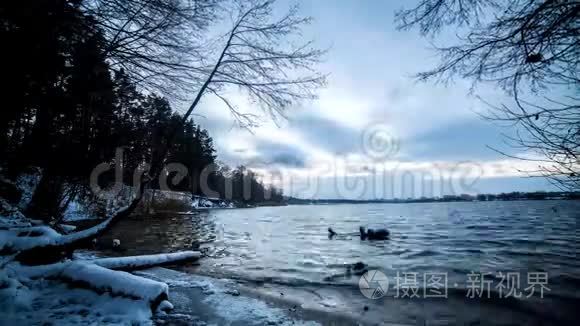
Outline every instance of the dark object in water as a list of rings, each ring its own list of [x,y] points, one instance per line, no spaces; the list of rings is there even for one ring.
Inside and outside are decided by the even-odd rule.
[[[360,271],[364,270],[366,266],[365,264],[361,262],[358,262],[352,265],[352,269],[355,271]]]
[[[364,311],[368,311],[369,309],[369,307],[365,305],[363,308]]]
[[[365,230],[364,226],[360,226],[360,228],[359,228],[361,240],[385,240],[389,239],[389,235],[390,235],[389,231],[386,229],[371,229]]]
[[[328,228],[329,236],[328,234],[329,239],[331,239],[338,234],[330,227]]]
[[[356,263],[349,265],[347,265],[347,271],[346,276],[350,276],[353,274],[359,276],[363,275],[364,274],[368,271],[367,269],[367,265],[362,262],[356,262]]]

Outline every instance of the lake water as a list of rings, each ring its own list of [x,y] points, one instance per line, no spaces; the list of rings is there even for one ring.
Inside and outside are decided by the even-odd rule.
[[[199,211],[192,214],[164,214],[144,219],[129,219],[120,223],[109,236],[121,239],[122,245],[132,253],[149,253],[189,248],[192,241],[203,242],[213,256],[203,260],[195,272],[239,280],[256,287],[296,289],[302,288],[314,293],[318,304],[325,310],[355,311],[362,306],[370,306],[375,315],[370,320],[411,324],[458,323],[528,324],[534,322],[557,324],[574,320],[576,308],[580,302],[580,237],[578,223],[580,216],[580,201],[513,201],[505,202],[327,205],[272,207]],[[359,290],[360,276],[348,274],[346,265],[363,262],[369,271],[377,270],[386,275],[389,285],[386,296],[377,300],[366,299]],[[392,237],[385,241],[361,241],[355,233],[361,225],[369,227],[387,227]],[[435,276],[444,277],[447,284],[444,298],[434,298],[440,285],[433,283]],[[327,229],[330,225],[341,236],[329,240]],[[510,288],[522,297],[505,298]],[[540,298],[540,283],[545,283],[544,298]]]

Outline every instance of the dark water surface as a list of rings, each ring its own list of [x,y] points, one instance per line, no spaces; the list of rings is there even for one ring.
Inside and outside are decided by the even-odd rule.
[[[580,201],[516,201],[506,202],[332,205],[274,207],[199,211],[192,214],[164,214],[152,217],[130,219],[120,222],[110,236],[121,239],[122,245],[131,254],[151,253],[189,248],[194,241],[209,249],[213,257],[202,261],[196,272],[217,276],[238,279],[254,284],[277,284],[289,287],[334,289],[332,308],[372,304],[393,313],[403,309],[411,312],[394,318],[374,317],[384,321],[422,324],[421,320],[431,320],[437,323],[525,324],[534,323],[560,324],[574,321],[576,308],[580,302],[580,237],[578,223],[580,216]],[[379,270],[387,276],[390,287],[385,298],[378,300],[366,299],[358,290],[359,276],[347,274],[346,265],[360,262],[367,264],[367,270]],[[371,227],[387,227],[391,232],[391,239],[386,241],[362,241],[355,235],[345,235],[329,241],[327,229],[331,225],[336,232],[345,234],[357,231],[360,225]],[[440,273],[447,278],[447,299],[426,299],[424,287],[431,288],[426,279],[430,273]],[[505,298],[508,289],[500,290],[502,279],[499,273],[519,275],[520,283],[513,286],[521,298]],[[543,299],[539,297],[540,286],[535,286],[533,295],[528,283],[528,273],[546,273],[547,281]],[[400,284],[404,283],[403,273],[407,273],[408,295],[417,286],[419,299],[397,298],[396,281],[398,275]],[[483,287],[480,293],[484,299],[468,297],[474,288],[474,273],[485,273]],[[328,297],[319,295],[324,302]]]

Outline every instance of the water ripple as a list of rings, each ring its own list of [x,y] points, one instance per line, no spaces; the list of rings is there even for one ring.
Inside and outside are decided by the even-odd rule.
[[[297,206],[231,210],[208,210],[187,215],[167,215],[145,218],[134,218],[121,221],[104,241],[119,238],[128,252],[137,254],[188,249],[196,242],[214,249],[223,248],[220,258],[206,260],[196,268],[198,272],[223,275],[252,282],[271,282],[289,285],[330,286],[356,288],[358,277],[345,276],[348,265],[363,261],[369,268],[382,270],[391,277],[402,271],[447,273],[450,280],[465,280],[468,273],[475,271],[483,272],[516,271],[523,273],[545,271],[550,275],[550,296],[579,299],[580,295],[580,263],[577,258],[580,251],[580,233],[578,229],[580,202],[515,202],[355,205]],[[391,232],[391,239],[384,241],[361,241],[357,234],[359,225],[371,227],[387,227]],[[327,236],[327,227],[331,227],[340,235],[330,241]],[[523,309],[520,302],[505,303],[513,309]],[[464,289],[454,290],[454,296],[465,295]],[[558,204],[558,215],[550,208]]]

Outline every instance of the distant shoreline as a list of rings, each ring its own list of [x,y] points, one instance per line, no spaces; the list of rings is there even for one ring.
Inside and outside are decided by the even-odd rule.
[[[471,196],[474,198],[432,198],[410,199],[384,199],[366,200],[344,199],[310,199],[290,198],[287,202],[288,205],[322,205],[345,204],[397,204],[420,203],[435,203],[458,202],[490,202],[513,201],[541,201],[574,200],[580,200],[580,193],[567,193],[567,195],[561,196],[547,196],[542,198],[534,197],[498,197],[491,199],[487,197],[484,199],[478,199],[477,196]]]

